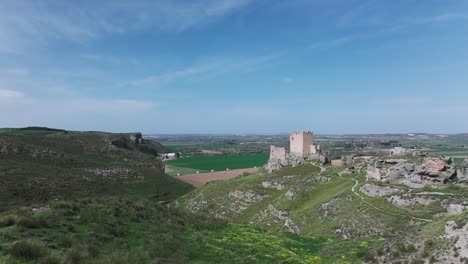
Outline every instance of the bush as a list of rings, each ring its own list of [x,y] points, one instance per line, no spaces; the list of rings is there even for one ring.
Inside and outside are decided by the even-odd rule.
[[[25,260],[37,260],[41,258],[43,258],[49,255],[49,251],[48,249],[42,242],[30,240],[25,240],[17,242],[10,248],[9,253],[9,254],[15,258]]]
[[[16,225],[19,227],[21,227],[29,229],[33,229],[37,228],[44,227],[48,226],[47,222],[42,219],[39,219],[31,217],[21,217],[16,221]]]
[[[61,237],[58,244],[60,244],[58,245],[64,248],[69,248],[73,246],[73,239],[71,237],[67,236],[62,236],[64,237]]]
[[[74,247],[67,253],[64,264],[65,263],[68,264],[78,264],[82,262],[84,260],[90,257],[87,250],[81,247]]]
[[[14,225],[16,221],[15,217],[11,215],[4,217],[0,219],[0,227],[6,227]]]
[[[41,264],[60,264],[61,262],[60,258],[56,256],[52,255],[49,255],[47,256],[42,259],[41,260]]]
[[[70,249],[66,256],[65,261],[64,263],[69,264],[77,264],[81,263],[85,260],[89,260],[98,257],[99,253],[99,249],[95,246],[90,246],[84,247],[86,246],[82,246],[78,247],[74,247]]]

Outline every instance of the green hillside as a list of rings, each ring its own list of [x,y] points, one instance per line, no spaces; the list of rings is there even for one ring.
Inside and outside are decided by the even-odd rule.
[[[99,132],[69,132],[61,130],[45,129],[3,129],[0,133],[0,201],[0,210],[13,206],[45,202],[52,199],[59,199],[75,197],[110,195],[125,195],[150,196],[157,200],[171,200],[186,192],[190,191],[192,187],[165,175],[162,168],[163,164],[156,156],[159,151],[164,151],[164,147],[157,142],[144,140],[141,144],[135,144],[130,139],[130,134],[115,134]],[[115,142],[123,143],[116,147]]]
[[[285,168],[269,173],[261,169],[257,174],[247,174],[228,180],[211,182],[197,189],[166,175],[157,154],[166,148],[155,141],[134,142],[133,134],[115,134],[99,132],[77,132],[38,128],[0,130],[0,264],[35,263],[45,264],[152,263],[437,263],[441,262],[454,263],[467,262],[458,253],[462,250],[468,215],[465,206],[468,192],[464,183],[452,182],[443,186],[412,189],[404,185],[365,180],[367,161],[357,160],[352,166],[334,167],[309,161],[305,164]],[[379,190],[391,189],[393,193],[374,196],[366,194],[362,188],[365,184]],[[421,157],[407,156],[408,160],[421,162]],[[456,212],[448,213],[451,205]],[[454,229],[447,234],[450,225]]]
[[[291,232],[305,238],[312,237],[324,239],[329,242],[316,249],[315,255],[328,264],[347,259],[344,263],[366,261],[378,263],[384,259],[416,261],[420,259],[426,260],[437,259],[437,251],[449,247],[449,241],[438,238],[444,233],[444,223],[457,218],[461,226],[467,221],[467,215],[445,215],[447,204],[465,199],[468,195],[468,190],[455,185],[434,189],[428,187],[416,191],[400,185],[396,186],[399,195],[411,193],[424,195],[435,201],[428,204],[418,204],[408,207],[396,206],[388,201],[388,196],[371,198],[358,191],[366,181],[365,172],[358,165],[349,169],[349,174],[343,173],[344,167],[325,166],[320,169],[320,165],[308,164],[286,168],[270,174],[263,172],[241,176],[228,181],[213,182],[186,195],[174,203],[175,206],[185,208],[197,214],[219,218],[234,224],[243,224],[271,232]],[[438,247],[428,251],[424,245],[425,240],[429,243],[437,243]],[[378,186],[384,183],[374,182]]]

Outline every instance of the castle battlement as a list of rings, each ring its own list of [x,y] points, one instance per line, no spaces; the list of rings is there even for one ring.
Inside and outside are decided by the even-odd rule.
[[[309,134],[313,135],[313,132],[311,131],[294,131],[289,135],[298,135],[305,134]]]

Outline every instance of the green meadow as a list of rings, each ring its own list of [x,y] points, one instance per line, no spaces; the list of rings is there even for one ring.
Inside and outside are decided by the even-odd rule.
[[[229,169],[235,169],[250,168],[255,166],[259,167],[264,165],[268,160],[270,154],[264,153],[255,153],[257,154],[237,155],[207,156],[194,156],[167,161],[166,164],[172,167],[183,168],[188,168],[201,171],[209,171],[213,170],[218,171]]]

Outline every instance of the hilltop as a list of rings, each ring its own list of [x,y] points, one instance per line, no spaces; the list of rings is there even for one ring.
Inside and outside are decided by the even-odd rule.
[[[117,194],[152,196],[155,200],[171,200],[186,192],[191,191],[191,186],[178,181],[164,174],[164,165],[157,156],[158,152],[165,151],[165,147],[155,141],[146,140],[136,143],[134,137],[135,133],[123,134],[117,134],[101,132],[79,132],[35,127],[22,129],[0,129],[0,197],[1,203],[0,210],[13,206],[44,202],[53,199],[89,196],[97,196]]]

